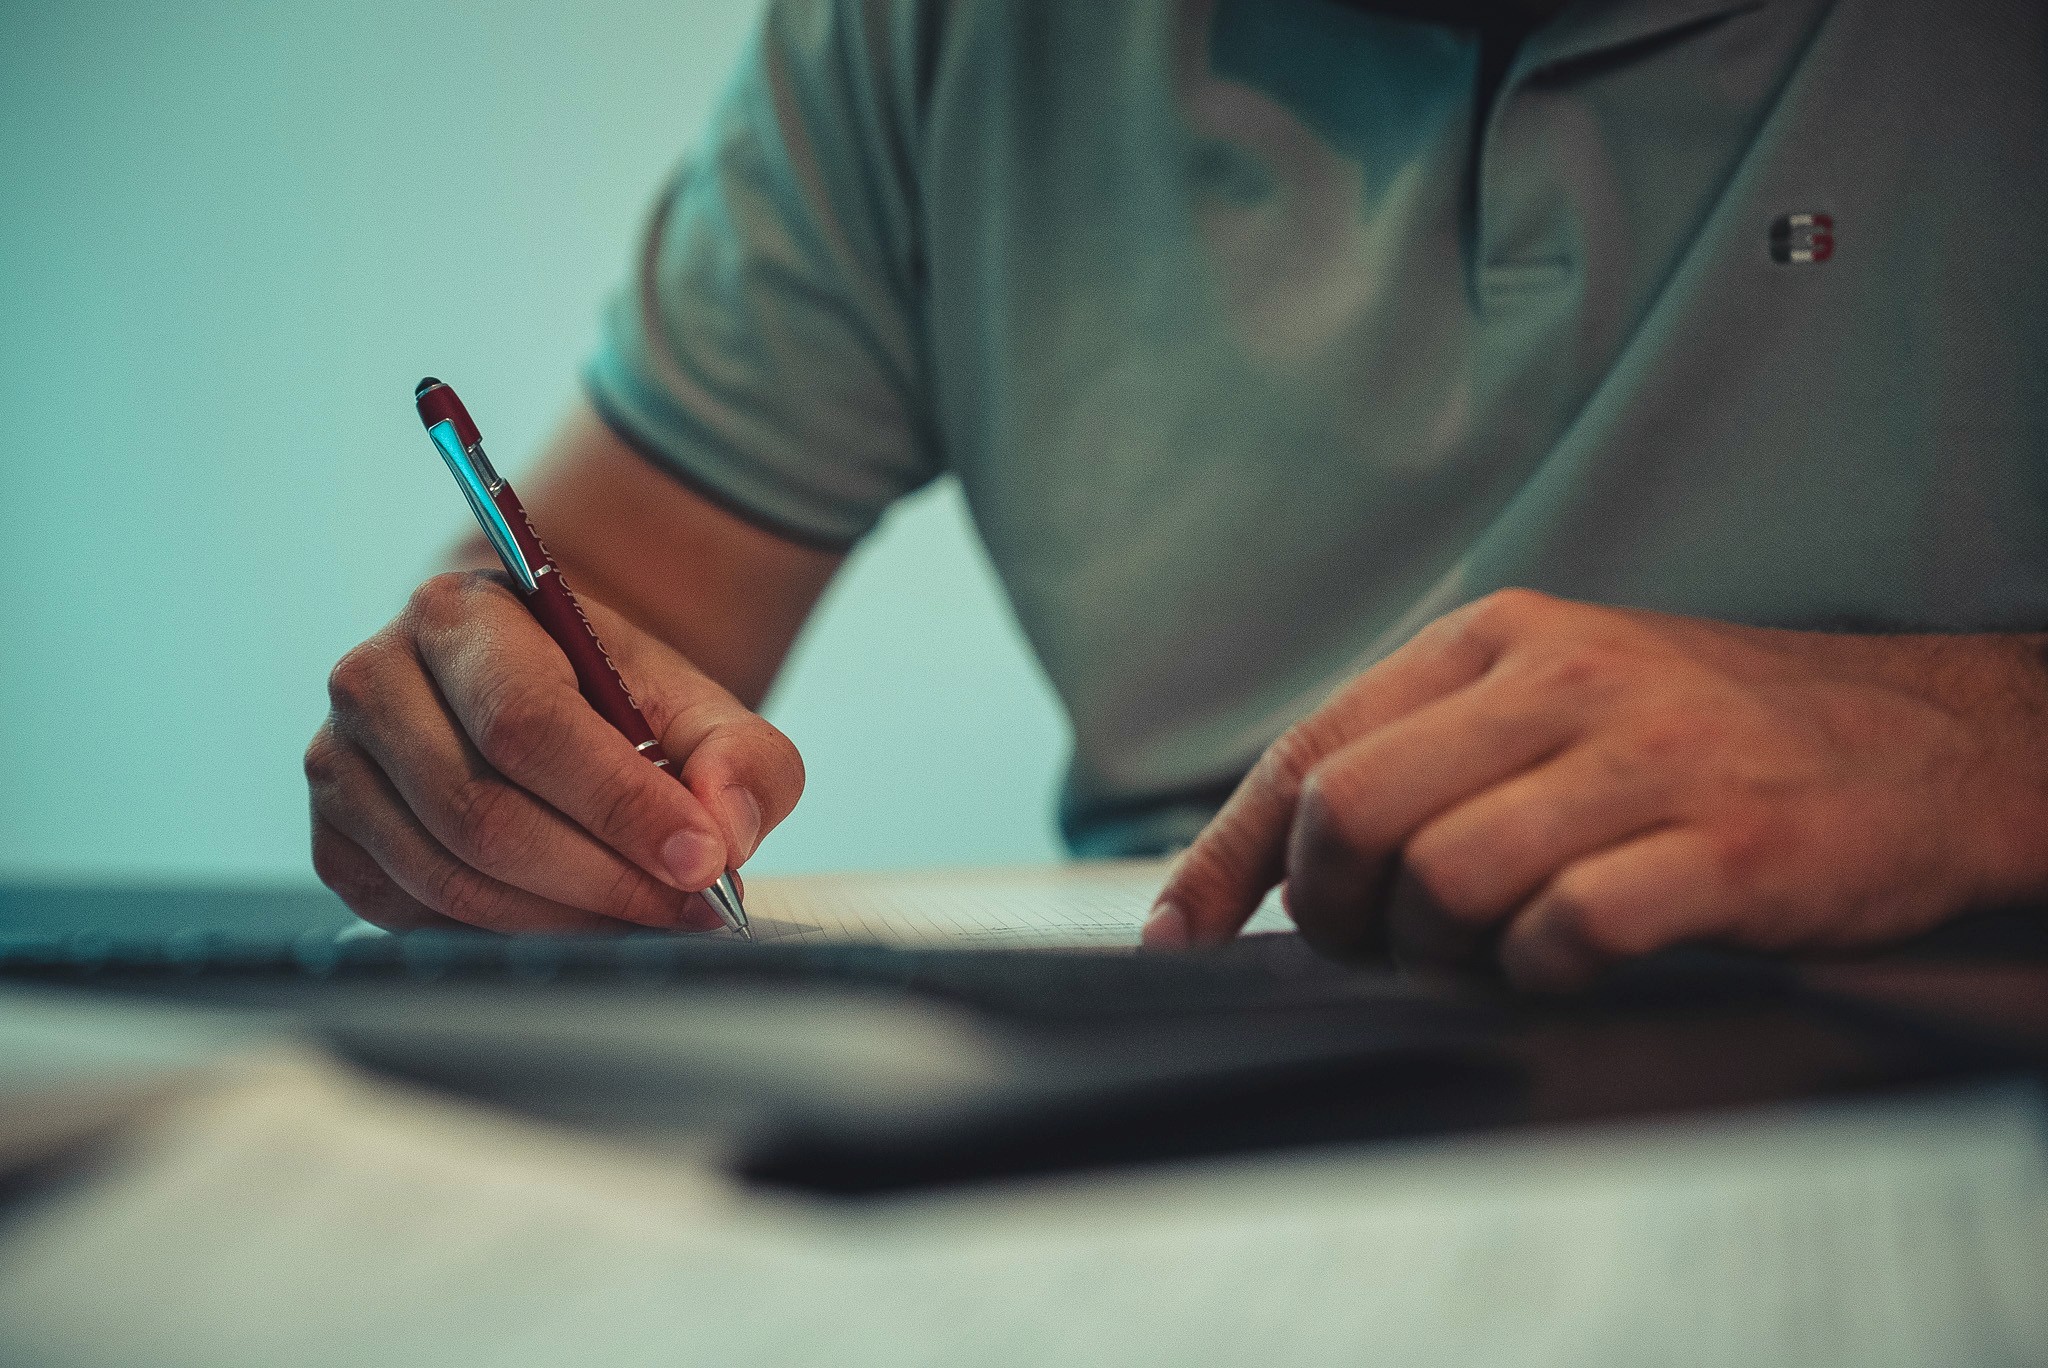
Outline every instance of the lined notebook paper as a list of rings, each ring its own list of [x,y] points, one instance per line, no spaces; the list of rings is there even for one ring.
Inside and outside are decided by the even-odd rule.
[[[1167,873],[1167,860],[1136,860],[1008,869],[761,878],[747,881],[746,900],[754,938],[761,943],[871,941],[893,944],[1100,949],[1132,947]],[[1291,926],[1272,895],[1246,928],[1250,932],[1287,930]]]

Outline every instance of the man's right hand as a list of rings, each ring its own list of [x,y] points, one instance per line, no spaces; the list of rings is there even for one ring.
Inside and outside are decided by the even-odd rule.
[[[495,572],[452,572],[425,582],[394,622],[346,655],[329,677],[330,713],[306,752],[316,873],[364,919],[393,930],[461,924],[503,932],[589,932],[633,926],[708,930],[719,920],[696,892],[751,855],[762,836],[790,813],[803,787],[803,765],[791,741],[663,642],[586,596],[584,607],[668,755],[681,766],[682,784],[647,761],[582,699],[566,658]]]

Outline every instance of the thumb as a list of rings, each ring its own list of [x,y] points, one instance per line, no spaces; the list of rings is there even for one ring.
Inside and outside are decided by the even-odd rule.
[[[1289,732],[1271,746],[1192,845],[1177,859],[1145,925],[1142,940],[1146,948],[1167,949],[1224,943],[1236,934],[1284,874],[1287,843],[1303,777],[1314,762],[1304,732]]]
[[[714,816],[724,840],[727,866],[735,869],[754,853],[762,837],[791,813],[806,782],[803,761],[792,741],[665,642],[606,607],[585,603],[607,641],[616,640],[613,656],[632,683],[639,704],[678,777]]]

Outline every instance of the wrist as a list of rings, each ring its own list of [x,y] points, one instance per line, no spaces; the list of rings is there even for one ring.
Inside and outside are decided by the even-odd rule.
[[[2048,900],[2048,638],[2037,634],[2001,634],[1951,639],[1935,663],[1934,697],[1971,734],[1978,763],[1962,780],[1967,801],[1954,819],[1968,824],[1977,872],[1970,901],[1978,905]]]

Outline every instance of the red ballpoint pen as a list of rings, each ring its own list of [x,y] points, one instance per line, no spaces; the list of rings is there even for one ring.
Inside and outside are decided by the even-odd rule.
[[[430,436],[462,488],[479,523],[512,578],[521,600],[569,659],[583,695],[593,708],[655,765],[681,780],[679,768],[667,757],[597,635],[536,532],[510,484],[497,474],[484,454],[479,431],[452,387],[430,376],[415,387],[416,406]],[[728,928],[752,939],[734,875],[728,869],[704,893]]]

